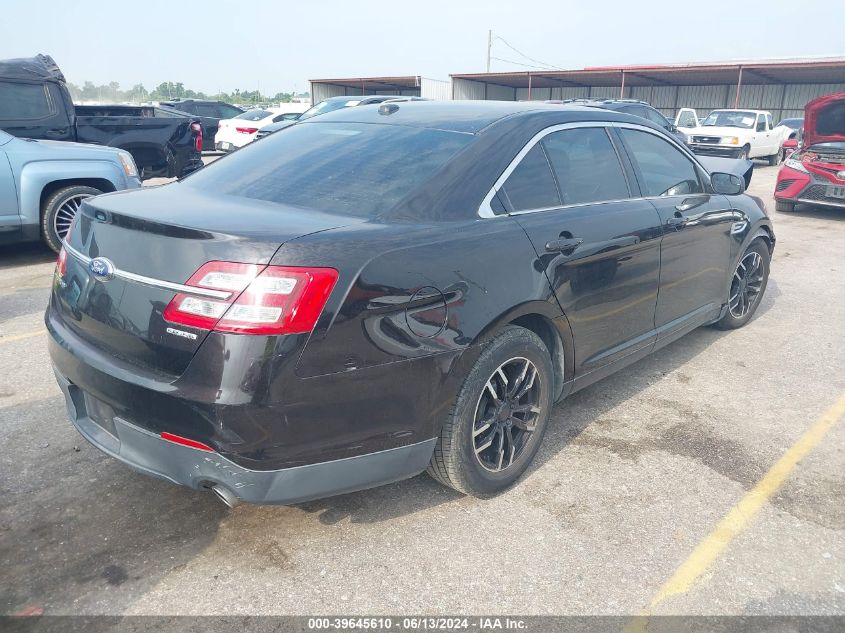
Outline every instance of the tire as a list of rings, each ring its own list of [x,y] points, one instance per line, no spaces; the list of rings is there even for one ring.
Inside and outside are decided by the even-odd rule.
[[[483,498],[491,497],[512,485],[526,470],[535,456],[544,435],[552,407],[555,376],[548,350],[540,338],[529,330],[514,326],[509,326],[485,345],[478,359],[466,378],[442,428],[427,472],[438,481],[468,495]],[[520,398],[501,398],[506,394],[519,396],[513,389],[525,392]]]
[[[737,159],[749,159],[750,153],[750,146],[747,145],[742,148],[737,156]]]
[[[51,194],[45,201],[41,210],[41,232],[43,240],[53,251],[58,252],[61,247],[61,243],[77,211],[82,200],[103,193],[100,189],[86,186],[68,186],[60,189]]]
[[[779,212],[789,213],[794,211],[795,206],[794,202],[779,200],[776,199],[775,204],[776,211]]]
[[[771,155],[767,157],[768,162],[769,166],[775,166],[779,165],[782,161],[783,157],[783,150],[779,150],[776,154]]]
[[[766,289],[770,266],[770,254],[767,244],[761,239],[756,239],[749,246],[740,259],[731,281],[731,287],[729,293],[727,313],[715,325],[721,329],[734,329],[744,326],[753,316],[759,306]]]

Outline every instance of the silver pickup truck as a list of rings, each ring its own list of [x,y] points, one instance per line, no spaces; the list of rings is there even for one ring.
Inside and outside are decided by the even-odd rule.
[[[53,251],[58,251],[82,200],[102,193],[141,187],[137,168],[129,152],[108,147],[56,141],[39,141],[14,137],[0,130],[0,245],[16,242],[43,240]]]

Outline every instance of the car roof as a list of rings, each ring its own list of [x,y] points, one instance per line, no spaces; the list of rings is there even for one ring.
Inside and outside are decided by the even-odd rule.
[[[582,105],[550,104],[539,102],[473,101],[433,101],[412,101],[392,103],[389,114],[382,114],[384,105],[363,106],[340,109],[303,122],[301,124],[338,122],[377,123],[431,128],[466,133],[476,133],[500,120],[516,116],[525,117],[558,113],[557,122],[593,120],[630,121],[642,123],[642,119],[625,114]]]

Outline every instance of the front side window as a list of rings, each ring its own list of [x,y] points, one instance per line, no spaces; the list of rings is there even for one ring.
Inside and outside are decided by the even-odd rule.
[[[632,160],[639,171],[642,194],[648,197],[669,196],[702,193],[703,189],[694,163],[668,141],[650,133],[621,127],[620,131],[630,151]]]
[[[589,203],[624,199],[629,197],[629,191],[620,161],[605,129],[601,127],[575,128],[552,133],[545,137],[542,141],[554,171],[564,205]]]
[[[47,86],[43,84],[20,83],[0,81],[0,120],[36,120],[50,116],[53,112],[47,90]]]
[[[501,190],[509,203],[512,211],[522,211],[555,207],[560,206],[560,198],[552,171],[542,146],[538,143],[533,146],[520,162],[508,178]]]

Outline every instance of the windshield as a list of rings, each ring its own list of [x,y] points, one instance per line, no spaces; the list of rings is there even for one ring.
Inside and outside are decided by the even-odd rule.
[[[702,126],[736,127],[736,128],[751,129],[753,128],[757,117],[756,113],[747,111],[725,110],[711,112],[703,121]]]
[[[254,109],[255,110],[250,110],[234,117],[236,119],[246,120],[251,121],[257,121],[265,118],[271,115],[272,113],[268,111],[264,110]]]
[[[361,99],[350,98],[349,100],[343,99],[337,99],[325,100],[313,106],[300,116],[298,120],[302,121],[328,112],[358,105],[361,101]]]
[[[262,200],[332,213],[363,217],[373,217],[390,210],[405,197],[421,186],[474,139],[474,135],[432,129],[381,124],[316,122],[296,124],[249,145],[223,160],[211,164],[184,180],[184,184],[207,191]]]
[[[785,126],[790,128],[794,130],[798,130],[802,127],[804,120],[803,118],[790,118],[788,119],[784,119],[780,121],[779,126]]]

